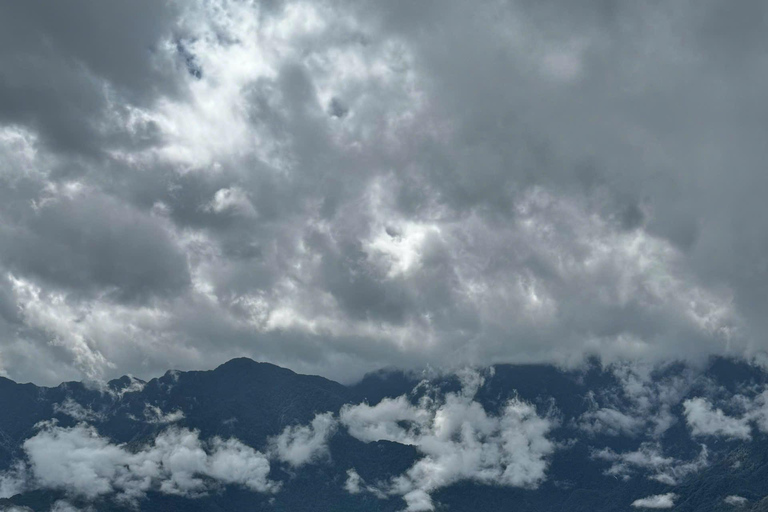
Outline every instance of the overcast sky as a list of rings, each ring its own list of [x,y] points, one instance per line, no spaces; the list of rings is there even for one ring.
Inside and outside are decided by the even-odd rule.
[[[124,2],[0,0],[0,375],[43,384],[132,374],[147,378],[171,369],[206,369],[241,355],[348,382],[382,366],[410,367],[517,362],[578,363],[586,355],[655,361],[721,354],[757,356],[768,347],[768,143],[768,2],[715,0],[321,1],[302,2],[213,0]]]

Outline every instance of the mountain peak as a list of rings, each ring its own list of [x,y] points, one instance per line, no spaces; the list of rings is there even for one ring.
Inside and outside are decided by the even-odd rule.
[[[230,360],[222,364],[215,368],[214,372],[230,372],[253,371],[279,373],[296,375],[294,371],[269,363],[256,361],[246,357],[239,357]]]

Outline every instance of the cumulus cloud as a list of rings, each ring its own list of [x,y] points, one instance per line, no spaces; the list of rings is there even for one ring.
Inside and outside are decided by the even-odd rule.
[[[278,459],[289,464],[294,468],[299,467],[323,457],[329,457],[328,441],[337,428],[337,422],[332,413],[317,414],[310,424],[305,426],[288,426],[277,436],[270,440],[271,449],[276,455]]]
[[[187,496],[199,496],[219,485],[238,485],[257,492],[267,493],[276,491],[279,486],[268,478],[270,467],[268,457],[235,439],[214,438],[207,442],[200,440],[198,432],[179,428],[169,428],[157,435],[149,444],[133,451],[122,445],[112,444],[109,439],[99,435],[95,428],[82,423],[70,428],[62,428],[53,423],[43,424],[38,433],[25,441],[23,446],[29,465],[26,486],[36,488],[59,489],[71,494],[91,499],[100,496],[114,495],[118,500],[133,501],[140,499],[150,490],[168,494]]]
[[[592,451],[592,458],[599,460],[610,462],[610,466],[604,473],[611,476],[616,476],[626,480],[638,473],[644,474],[647,478],[669,485],[677,485],[686,477],[704,469],[708,464],[708,451],[706,446],[702,445],[700,453],[696,459],[689,461],[682,461],[672,457],[665,456],[661,446],[657,443],[644,442],[637,450],[628,452],[618,453],[609,448]]]
[[[697,397],[687,400],[683,404],[686,421],[694,436],[715,436],[733,439],[747,440],[751,439],[753,428],[764,433],[768,432],[768,390],[763,386],[743,390],[744,394],[740,393],[730,396],[725,400],[720,399],[721,404],[733,413],[728,415],[722,408],[716,407],[709,398]]]
[[[706,398],[694,398],[685,401],[683,405],[687,422],[694,436],[720,436],[734,439],[747,440],[751,439],[751,428],[748,418],[736,418],[726,415],[721,409],[715,408]]]
[[[385,399],[375,406],[364,404],[343,406],[339,419],[352,436],[365,442],[385,440],[413,446],[423,455],[404,474],[395,477],[379,491],[384,493],[403,496],[409,511],[434,510],[431,493],[438,489],[465,480],[494,485],[529,488],[536,488],[545,479],[549,456],[555,451],[555,444],[546,437],[555,424],[552,419],[539,416],[534,406],[518,399],[510,399],[497,415],[489,414],[474,398],[482,379],[478,373],[464,371],[462,391],[435,397],[426,394],[414,405],[405,395],[394,399]],[[348,474],[347,487],[359,491],[362,482],[355,471]]]
[[[363,485],[363,480],[354,468],[347,470],[347,478],[345,482],[345,489],[351,494],[360,494],[363,490],[362,483]]]
[[[665,509],[674,507],[674,502],[677,497],[677,495],[673,493],[668,493],[666,494],[654,495],[644,498],[636,500],[631,505],[636,508]]]

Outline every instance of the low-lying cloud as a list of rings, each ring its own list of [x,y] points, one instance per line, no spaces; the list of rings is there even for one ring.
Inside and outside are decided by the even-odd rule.
[[[0,498],[7,498],[15,495],[23,491],[26,484],[26,480],[27,476],[26,471],[26,466],[21,462],[17,461],[11,468],[3,472],[0,472]]]
[[[310,424],[305,426],[290,426],[285,428],[282,433],[270,440],[270,448],[280,461],[284,462],[295,468],[302,466],[310,462],[329,456],[328,443],[329,438],[333,435],[337,427],[337,423],[332,413],[317,414]]]
[[[679,374],[675,373],[664,375],[665,365],[633,364],[613,364],[610,368],[619,385],[598,390],[599,395],[591,390],[586,397],[589,401],[589,410],[578,418],[576,426],[590,436],[601,434],[613,436],[623,436],[636,437],[648,435],[657,438],[665,433],[677,421],[671,409],[679,404],[690,389],[699,375],[688,367]]]
[[[724,498],[724,503],[729,505],[736,506],[743,506],[747,504],[749,500],[744,497],[736,495],[729,495]]]
[[[603,473],[607,475],[619,477],[626,480],[638,474],[643,475],[647,478],[669,485],[677,485],[685,478],[700,471],[708,466],[708,448],[703,444],[700,453],[694,460],[684,461],[663,454],[662,446],[645,441],[637,450],[619,453],[609,448],[605,448],[598,450],[593,450],[592,455],[593,459],[611,462],[610,467]]]
[[[82,423],[68,429],[49,422],[40,427],[40,431],[24,442],[23,448],[27,458],[27,480],[19,482],[19,487],[58,489],[71,494],[91,499],[106,495],[114,495],[117,499],[131,502],[142,498],[150,491],[189,497],[202,495],[219,485],[238,485],[257,492],[268,493],[276,491],[280,486],[269,480],[270,463],[266,456],[235,439],[214,438],[203,442],[196,431],[183,428],[169,428],[159,434],[147,445],[135,451],[129,450],[126,446],[113,444],[109,439],[99,435],[95,428]]]
[[[484,381],[496,371],[465,369],[459,373],[421,382],[408,394],[371,403],[345,404],[338,413],[319,413],[309,423],[287,425],[279,434],[263,439],[263,446],[249,446],[235,438],[201,438],[199,432],[176,423],[188,420],[180,409],[168,412],[147,403],[137,420],[158,431],[141,444],[119,444],[99,433],[97,426],[109,419],[110,411],[96,413],[68,397],[56,405],[54,412],[80,422],[67,428],[53,420],[37,424],[35,433],[23,442],[23,457],[0,475],[0,498],[35,489],[63,490],[71,502],[88,503],[102,498],[135,505],[152,492],[197,499],[233,485],[268,496],[280,492],[286,484],[281,478],[294,478],[308,465],[316,464],[337,475],[328,482],[353,495],[370,495],[378,499],[403,499],[407,512],[430,511],[439,507],[432,496],[459,482],[537,490],[546,479],[557,450],[570,450],[577,442],[588,445],[591,457],[582,463],[599,468],[609,480],[647,479],[673,488],[684,484],[712,463],[719,464],[719,454],[712,456],[706,444],[701,444],[698,455],[675,456],[662,435],[673,423],[684,420],[692,441],[704,443],[716,436],[740,443],[751,440],[754,431],[765,432],[766,392],[762,386],[744,386],[733,396],[704,378],[698,379],[685,368],[657,379],[643,367],[612,367],[617,383],[588,398],[588,426],[602,425],[587,431],[593,435],[577,438],[585,429],[585,415],[564,423],[557,402],[537,399],[536,405],[514,396],[500,403],[478,399],[489,390]],[[336,434],[366,443],[385,441],[412,447],[415,457],[409,467],[387,474],[367,474],[368,466],[336,467],[331,447]],[[629,417],[630,411],[645,411],[646,416],[639,427],[614,433],[598,422],[594,412],[610,407]],[[634,500],[633,508],[671,508],[678,497],[672,492]],[[621,436],[622,441],[639,442],[635,450],[592,446],[606,435]],[[736,495],[723,498],[725,503],[736,506],[742,503]],[[682,404],[682,419],[676,412]],[[71,505],[61,502],[62,511]]]
[[[768,390],[758,393],[752,393],[751,397],[739,394],[730,397],[724,404],[734,411],[735,415],[730,415],[714,405],[709,399],[702,397],[697,397],[687,400],[683,404],[686,421],[691,431],[692,435],[702,437],[710,436],[726,438],[736,440],[751,440],[753,429],[768,434]]]
[[[461,392],[434,397],[427,394],[414,404],[405,396],[384,400],[373,406],[362,404],[344,407],[340,414],[340,421],[354,438],[367,442],[384,440],[414,446],[422,456],[403,474],[392,478],[388,484],[377,489],[379,493],[401,495],[406,502],[408,511],[435,510],[430,494],[439,489],[460,481],[472,481],[484,484],[528,488],[536,488],[546,477],[549,456],[555,451],[555,444],[547,437],[556,422],[553,418],[539,416],[534,406],[518,399],[510,399],[496,415],[490,414],[473,398],[484,381],[479,374],[467,371],[462,375],[463,385]],[[355,470],[347,475],[346,489],[353,493],[362,492],[363,482]]]
[[[672,508],[677,497],[677,495],[673,493],[663,494],[650,496],[636,500],[632,503],[632,507],[638,508],[657,509],[665,509]]]
[[[8,496],[34,488],[55,489],[89,500],[105,496],[134,504],[150,491],[193,498],[202,496],[222,486],[236,485],[261,493],[276,493],[282,485],[270,478],[271,462],[283,463],[294,471],[309,463],[331,463],[329,440],[339,428],[345,428],[352,437],[365,442],[386,440],[415,447],[421,455],[408,470],[383,482],[368,484],[353,468],[348,471],[344,489],[353,494],[368,492],[380,498],[402,496],[409,511],[434,510],[431,493],[460,481],[472,481],[484,484],[536,489],[545,479],[550,457],[557,447],[548,436],[558,422],[553,416],[540,416],[534,406],[517,398],[508,400],[496,414],[489,413],[473,398],[484,383],[484,377],[476,371],[467,369],[459,373],[462,390],[443,394],[425,381],[413,391],[422,396],[415,403],[405,395],[373,404],[344,405],[337,418],[332,412],[318,414],[308,425],[289,425],[278,435],[267,439],[264,452],[259,451],[235,439],[214,438],[202,441],[197,431],[177,426],[166,427],[145,445],[132,449],[99,434],[96,428],[83,422],[71,427],[61,427],[54,421],[41,423],[36,434],[23,443],[25,458],[10,470],[0,474],[0,495]],[[184,418],[182,412],[164,413],[158,408],[146,405],[144,422],[166,425]],[[81,406],[69,398],[58,411],[79,420],[95,419]]]

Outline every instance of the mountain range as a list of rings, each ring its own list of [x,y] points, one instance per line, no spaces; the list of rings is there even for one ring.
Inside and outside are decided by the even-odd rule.
[[[657,366],[589,361],[576,370],[540,365],[500,365],[449,372],[381,370],[347,386],[316,376],[301,375],[284,368],[243,358],[228,362],[211,371],[171,371],[147,382],[128,376],[102,384],[69,382],[51,388],[0,379],[0,510],[15,511],[289,511],[593,511],[668,509],[684,511],[768,511],[768,374],[759,365],[718,357],[701,366],[673,363]]]

